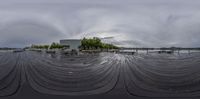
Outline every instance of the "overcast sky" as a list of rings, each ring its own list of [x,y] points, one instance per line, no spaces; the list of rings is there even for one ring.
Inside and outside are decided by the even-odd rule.
[[[27,45],[36,44],[47,44],[53,42],[59,42],[60,39],[73,38],[93,37],[94,36],[103,38],[104,37],[113,37],[104,41],[122,46],[137,47],[169,47],[173,46],[188,47],[200,47],[200,0],[6,0],[2,0],[0,4],[0,47],[22,47]]]

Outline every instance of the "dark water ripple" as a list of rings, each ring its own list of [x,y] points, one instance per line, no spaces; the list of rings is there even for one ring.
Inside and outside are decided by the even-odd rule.
[[[11,53],[0,53],[0,95],[1,97],[13,95],[25,84],[23,83],[28,83],[33,89],[40,93],[56,95],[91,95],[111,92],[118,85],[119,80],[124,82],[123,85],[125,89],[126,93],[134,96],[143,97],[200,97],[200,54],[197,53],[189,55],[187,54],[175,55],[159,54],[149,54],[127,55],[108,53],[103,53],[90,55],[70,56],[48,54],[33,52]],[[121,74],[124,77],[120,77]]]
[[[168,56],[170,57],[165,56],[164,58],[158,55],[153,57],[145,56],[129,56],[125,59],[128,59],[125,71],[126,71],[126,82],[127,90],[131,95],[147,97],[195,97],[200,96],[200,70],[199,66],[200,62],[200,57],[195,55],[188,58],[184,57],[180,57],[180,56],[176,57]]]

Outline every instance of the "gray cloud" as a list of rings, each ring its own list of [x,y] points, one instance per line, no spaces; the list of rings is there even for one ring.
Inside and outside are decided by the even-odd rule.
[[[61,31],[59,31],[53,27],[47,26],[49,25],[44,25],[36,23],[32,21],[32,22],[24,20],[22,22],[22,20],[20,21],[6,25],[5,28],[1,29],[1,38],[0,36],[1,42],[1,46],[10,47],[18,47],[29,46],[31,44],[49,44],[51,42],[59,40],[59,39],[64,35],[59,32]]]
[[[200,19],[199,21],[200,13],[199,0],[138,0],[16,0],[7,0],[0,3],[0,35],[0,46],[21,46],[28,45],[34,43],[49,43],[60,39],[67,38],[81,38],[85,36],[90,37],[95,36],[103,38],[104,37],[114,37],[111,39],[106,41],[122,46],[139,47],[162,47],[167,46],[196,47],[200,47]]]

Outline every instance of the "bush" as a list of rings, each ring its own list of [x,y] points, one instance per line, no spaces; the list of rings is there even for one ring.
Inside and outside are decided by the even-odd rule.
[[[65,46],[63,46],[58,43],[53,42],[51,45],[50,49],[57,49],[55,48],[60,49],[64,47]],[[49,45],[32,45],[31,48],[42,49],[48,49],[49,47]]]
[[[102,43],[100,39],[96,37],[92,37],[94,38],[88,38],[90,39],[84,38],[82,39],[81,44],[81,48],[85,50],[90,49],[101,49],[99,48],[104,49],[118,49],[118,47],[113,45],[114,44],[110,44]]]

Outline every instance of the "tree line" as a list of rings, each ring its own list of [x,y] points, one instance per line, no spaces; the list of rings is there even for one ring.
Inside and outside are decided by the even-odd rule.
[[[83,38],[81,42],[81,49],[85,50],[89,50],[90,48],[90,50],[101,49],[118,49],[118,47],[112,44],[103,43],[98,37],[95,37],[91,38]]]
[[[31,48],[42,49],[48,49],[49,47],[50,46],[50,49],[61,49],[65,47],[63,46],[58,43],[53,42],[51,45],[52,46],[49,45],[31,45]]]
[[[103,43],[98,37],[95,37],[91,38],[83,38],[81,41],[81,46],[79,46],[80,49],[85,50],[89,50],[104,49],[118,49],[118,47],[112,44]],[[65,47],[63,46],[58,43],[53,42],[51,45],[50,49],[61,49]],[[48,49],[50,45],[32,45],[31,48],[42,49]]]

